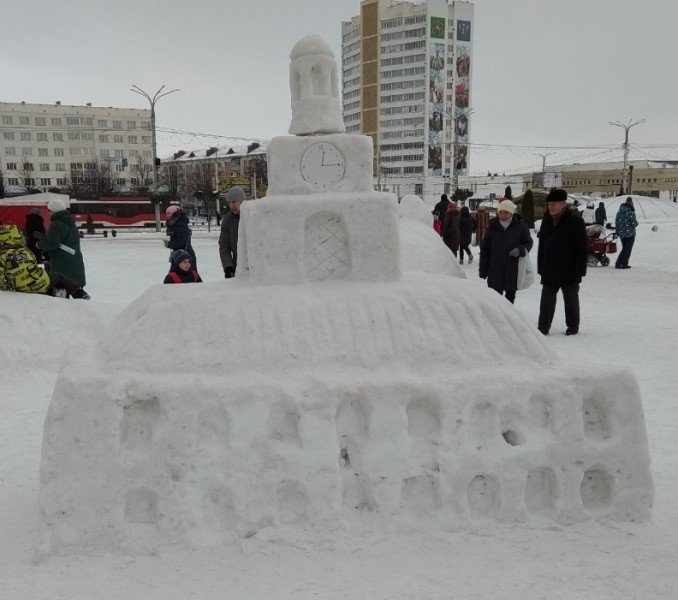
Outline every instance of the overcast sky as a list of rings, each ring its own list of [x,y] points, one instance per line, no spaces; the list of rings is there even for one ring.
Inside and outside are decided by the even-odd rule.
[[[176,150],[228,145],[230,141],[217,136],[251,139],[286,135],[290,119],[288,73],[290,49],[305,35],[318,34],[326,40],[340,60],[341,21],[358,14],[361,0],[118,0],[3,0],[0,54],[0,101],[65,104],[146,108],[149,103],[128,90],[133,83],[153,94],[161,85],[182,90],[160,100],[156,108],[158,129],[189,133],[158,133],[158,152],[162,157]],[[671,0],[475,0],[471,138],[474,145],[470,161],[471,173],[512,172],[540,167],[543,159],[535,154],[555,152],[545,163],[621,159],[624,130],[607,124],[611,121],[647,120],[631,129],[632,158],[678,158],[678,3]]]

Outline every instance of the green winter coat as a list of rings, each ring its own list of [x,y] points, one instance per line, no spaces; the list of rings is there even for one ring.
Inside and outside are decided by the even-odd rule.
[[[59,211],[51,215],[51,224],[46,233],[45,238],[37,242],[37,247],[44,250],[48,250],[50,254],[49,267],[50,274],[60,273],[69,278],[83,287],[86,285],[85,269],[82,254],[80,248],[80,237],[72,215],[67,211]],[[75,250],[75,254],[71,254],[59,246],[63,245]]]

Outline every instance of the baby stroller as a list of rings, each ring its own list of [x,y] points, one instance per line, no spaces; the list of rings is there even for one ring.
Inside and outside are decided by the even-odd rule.
[[[617,248],[615,240],[617,236],[616,232],[610,233],[601,237],[604,231],[603,225],[595,225],[587,226],[587,241],[588,255],[587,264],[592,267],[600,265],[605,267],[609,265],[610,260],[607,254],[612,254],[617,252]]]

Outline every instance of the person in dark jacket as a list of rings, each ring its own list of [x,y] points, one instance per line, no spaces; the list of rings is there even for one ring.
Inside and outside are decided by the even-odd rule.
[[[567,194],[565,190],[553,188],[546,197],[547,208],[538,235],[539,240],[538,251],[537,270],[541,278],[542,290],[538,323],[541,334],[548,335],[555,311],[558,289],[562,291],[565,309],[566,335],[574,335],[578,334],[580,323],[579,286],[586,273],[587,261],[587,244],[586,229],[582,219],[567,208]]]
[[[237,185],[228,190],[226,197],[228,203],[229,211],[222,219],[219,240],[219,248],[220,258],[225,278],[230,278],[234,277],[237,266],[237,253],[238,233],[240,218],[240,208],[243,201],[245,201],[245,195],[243,189]]]
[[[515,212],[516,206],[511,200],[504,200],[497,206],[497,216],[490,220],[488,228],[483,240],[480,253],[479,274],[481,278],[486,279],[488,286],[506,297],[510,302],[514,304],[517,287],[518,267],[519,258],[526,255],[533,246],[533,241],[528,228]]]
[[[62,274],[83,288],[86,284],[85,268],[80,246],[80,237],[72,215],[68,212],[68,207],[64,201],[59,198],[54,198],[48,202],[48,209],[51,214],[51,223],[43,239],[37,241],[36,248],[49,251],[50,255],[48,270],[51,278],[55,280],[56,274]]]
[[[191,239],[192,233],[189,224],[188,217],[179,205],[173,204],[166,209],[166,226],[169,237],[169,239],[165,241],[165,245],[172,250],[177,250],[182,249],[188,252],[191,257],[191,263],[194,269],[197,269],[197,262],[195,252],[191,244]]]
[[[605,206],[603,202],[601,201],[595,211],[595,223],[599,225],[605,225],[607,217]]]
[[[470,248],[473,233],[475,230],[475,219],[470,214],[469,208],[467,206],[463,206],[460,210],[460,215],[458,225],[460,236],[460,248],[459,261],[463,266],[464,260],[464,253],[468,254],[468,262],[470,265],[473,261],[473,255]]]
[[[636,230],[638,223],[635,215],[635,211],[632,198],[629,196],[624,203],[620,206],[615,219],[615,226],[616,232],[621,241],[622,249],[615,263],[615,269],[627,269],[631,268],[628,264],[635,240]]]
[[[455,202],[449,202],[446,210],[442,232],[442,237],[444,242],[456,257],[459,249],[460,241],[459,221],[460,213]]]
[[[162,283],[167,284],[192,283],[203,281],[197,271],[192,266],[190,254],[186,250],[180,249],[172,252],[170,257],[171,267],[169,272]]]
[[[31,252],[35,255],[37,262],[44,262],[48,257],[48,253],[36,247],[37,241],[45,237],[46,230],[44,225],[44,221],[39,208],[32,208],[26,217],[26,221],[24,229],[24,233],[26,241],[26,245]]]
[[[443,230],[446,213],[450,201],[448,198],[447,194],[442,194],[439,202],[435,206],[432,212],[434,219],[439,222],[439,229],[441,236]]]

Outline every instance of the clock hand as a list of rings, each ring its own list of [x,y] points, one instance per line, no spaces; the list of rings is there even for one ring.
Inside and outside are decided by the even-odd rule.
[[[321,164],[321,166],[326,166],[324,162],[325,157],[325,153],[326,152],[322,151]]]

